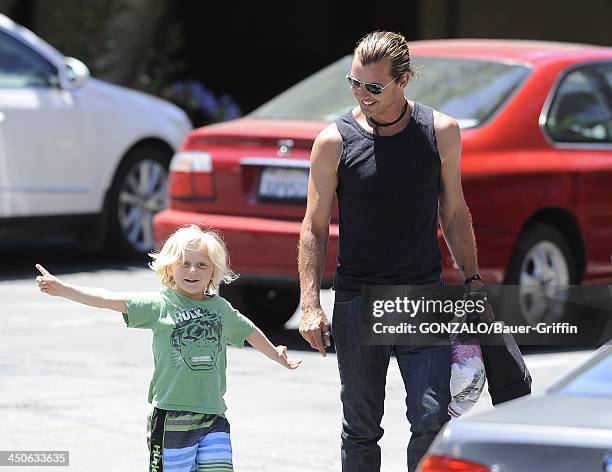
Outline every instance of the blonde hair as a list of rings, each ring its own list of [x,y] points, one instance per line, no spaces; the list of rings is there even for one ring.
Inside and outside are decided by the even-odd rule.
[[[412,76],[415,72],[411,65],[410,51],[406,40],[404,36],[398,33],[382,31],[375,31],[362,38],[357,44],[354,51],[355,57],[364,65],[374,64],[389,59],[391,66],[391,75],[396,79],[403,73],[408,73]]]
[[[230,283],[238,277],[229,267],[229,255],[222,237],[217,233],[209,229],[203,229],[195,224],[179,228],[167,238],[159,253],[149,253],[153,260],[149,265],[162,284],[176,290],[176,283],[169,268],[184,261],[186,249],[202,250],[210,259],[213,264],[212,277],[205,292],[214,292],[221,283]]]

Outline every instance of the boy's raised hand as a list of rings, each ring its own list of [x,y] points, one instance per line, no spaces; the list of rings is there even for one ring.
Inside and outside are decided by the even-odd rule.
[[[275,348],[278,354],[278,360],[280,364],[289,369],[293,370],[297,368],[301,365],[302,361],[301,359],[289,359],[287,356],[287,346],[276,346]]]
[[[41,292],[54,296],[61,296],[62,289],[64,288],[64,284],[61,280],[50,273],[40,264],[36,264],[35,267],[42,275],[35,277]]]

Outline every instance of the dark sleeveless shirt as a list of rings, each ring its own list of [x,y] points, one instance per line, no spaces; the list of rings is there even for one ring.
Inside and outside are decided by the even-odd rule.
[[[437,216],[441,166],[435,136],[432,109],[414,101],[411,119],[403,130],[392,136],[375,136],[360,126],[350,111],[335,121],[343,142],[342,152],[337,171],[338,177],[337,195],[339,206],[339,246],[338,263],[334,277],[334,289],[355,292],[361,291],[361,285],[384,285],[413,284],[441,278],[441,256],[437,239]]]

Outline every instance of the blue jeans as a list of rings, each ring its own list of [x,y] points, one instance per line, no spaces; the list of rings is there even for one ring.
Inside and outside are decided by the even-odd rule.
[[[406,390],[406,415],[411,427],[411,436],[407,449],[407,471],[413,472],[438,432],[450,418],[448,414],[451,355],[450,345],[426,346],[411,346],[403,345],[387,346],[365,345],[360,343],[359,326],[361,296],[346,301],[346,294],[337,293],[333,311],[332,332],[336,351],[341,383],[341,399],[343,408],[341,460],[343,472],[380,472],[381,451],[378,442],[384,433],[380,425],[384,409],[386,376],[391,354],[395,354]]]

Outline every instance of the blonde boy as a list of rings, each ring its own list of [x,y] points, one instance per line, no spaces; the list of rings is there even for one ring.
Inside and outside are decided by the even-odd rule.
[[[215,233],[193,225],[179,229],[169,237],[158,254],[151,254],[153,261],[150,266],[165,287],[160,293],[119,293],[97,288],[77,286],[63,282],[40,265],[35,266],[42,274],[36,278],[41,291],[50,295],[63,297],[87,305],[109,309],[122,313],[127,327],[152,329],[153,335],[154,370],[149,390],[148,400],[154,407],[149,423],[150,435],[150,471],[188,472],[194,470],[233,471],[229,424],[225,416],[226,407],[223,397],[226,387],[226,343],[240,347],[246,341],[268,357],[289,369],[296,369],[302,361],[288,359],[286,346],[274,346],[256,326],[215,292],[220,283],[229,283],[237,277],[229,268],[227,250],[221,238]]]

